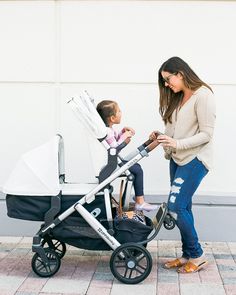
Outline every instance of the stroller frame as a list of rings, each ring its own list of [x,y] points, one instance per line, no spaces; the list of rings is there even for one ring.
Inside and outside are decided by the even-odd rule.
[[[134,242],[120,242],[115,238],[117,231],[113,228],[114,223],[110,198],[113,189],[111,183],[120,176],[126,176],[126,189],[122,199],[124,209],[128,208],[133,179],[133,176],[128,169],[145,157],[149,156],[149,153],[159,145],[158,140],[147,140],[141,145],[129,156],[129,160],[124,164],[119,152],[127,143],[123,143],[116,148],[111,148],[106,142],[106,128],[95,108],[91,97],[86,93],[87,97],[80,97],[80,100],[71,99],[68,103],[86,126],[93,130],[97,139],[103,144],[107,151],[108,157],[107,165],[100,172],[98,178],[99,182],[98,185],[76,200],[74,204],[67,207],[61,214],[61,197],[64,197],[62,187],[59,191],[59,183],[57,186],[57,190],[50,196],[51,206],[44,216],[44,222],[39,230],[33,238],[32,251],[35,252],[31,264],[34,272],[41,277],[49,277],[54,275],[60,268],[61,259],[64,255],[66,251],[66,243],[73,245],[68,239],[58,238],[53,230],[66,219],[75,212],[78,212],[84,221],[90,226],[97,236],[103,240],[110,250],[113,250],[110,261],[110,269],[114,276],[120,281],[127,284],[135,284],[144,280],[150,274],[152,267],[152,259],[150,254],[146,248],[147,243],[155,238],[163,224],[168,229],[172,229],[173,220],[167,211],[167,207],[166,203],[161,204],[153,220],[151,230],[148,229],[149,236],[145,235],[145,239]],[[93,202],[103,192],[106,214],[106,227],[96,219],[96,212],[90,212],[83,206]],[[64,161],[64,149],[62,137],[59,135],[58,139],[59,145],[62,151],[62,155],[58,154],[58,175],[60,184],[67,185],[70,183],[65,182]],[[22,218],[10,215],[8,216],[15,218]],[[135,224],[139,224],[138,222],[131,220]],[[16,196],[21,194],[15,193]]]

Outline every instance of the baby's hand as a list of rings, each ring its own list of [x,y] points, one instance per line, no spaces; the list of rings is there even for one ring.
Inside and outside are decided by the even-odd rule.
[[[126,131],[122,134],[124,134],[125,138],[131,138],[133,135],[132,131]]]
[[[124,132],[125,132],[129,131],[132,137],[133,136],[135,135],[135,130],[133,128],[129,127],[125,127],[123,128]]]

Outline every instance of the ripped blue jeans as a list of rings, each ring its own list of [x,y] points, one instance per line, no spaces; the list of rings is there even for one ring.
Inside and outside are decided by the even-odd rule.
[[[170,163],[170,174],[171,190],[169,195],[168,204],[168,209],[172,216],[176,219],[176,223],[180,231],[182,243],[182,256],[186,258],[195,258],[199,257],[204,253],[198,240],[198,236],[194,226],[194,220],[192,212],[192,198],[196,190],[204,177],[208,172],[207,168],[196,157],[192,161],[185,165],[181,166],[177,165],[171,158]]]

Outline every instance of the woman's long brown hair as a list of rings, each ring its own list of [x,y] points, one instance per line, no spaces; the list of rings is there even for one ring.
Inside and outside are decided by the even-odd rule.
[[[183,92],[174,93],[170,88],[165,86],[165,82],[161,74],[162,70],[168,72],[171,74],[175,74],[179,73],[182,75],[184,84],[185,86],[193,91],[195,91],[199,88],[204,85],[212,91],[211,87],[201,80],[185,61],[178,57],[172,57],[163,63],[158,72],[158,82],[160,94],[159,111],[165,124],[168,122],[172,123],[171,117],[174,111],[180,104],[183,98]]]

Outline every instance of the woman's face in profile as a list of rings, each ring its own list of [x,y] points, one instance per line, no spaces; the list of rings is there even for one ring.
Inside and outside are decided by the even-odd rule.
[[[169,87],[172,91],[176,93],[182,91],[183,89],[184,84],[183,83],[183,78],[181,74],[179,73],[171,73],[166,71],[162,71],[161,74],[164,81],[165,87]]]

